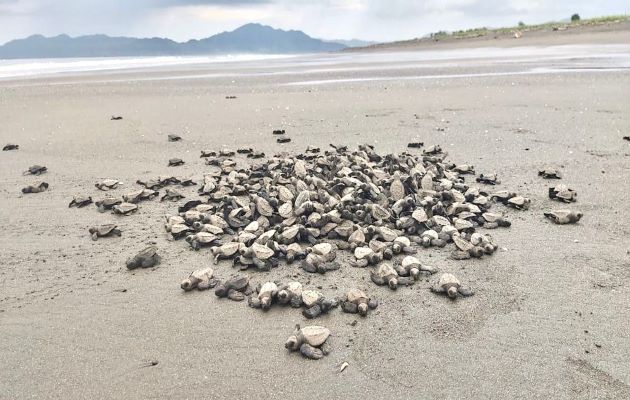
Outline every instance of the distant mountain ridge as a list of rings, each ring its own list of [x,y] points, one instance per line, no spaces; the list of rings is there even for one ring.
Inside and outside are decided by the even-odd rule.
[[[150,56],[195,55],[227,53],[264,53],[271,54],[322,52],[338,51],[346,48],[344,44],[312,38],[301,31],[290,30],[286,31],[255,23],[251,23],[242,26],[233,31],[220,33],[204,39],[179,42],[164,38],[148,38],[112,37],[105,35],[91,35],[75,37],[60,35],[53,37],[45,37],[41,35],[35,35],[22,39],[13,40],[0,47],[0,59],[39,58]]]

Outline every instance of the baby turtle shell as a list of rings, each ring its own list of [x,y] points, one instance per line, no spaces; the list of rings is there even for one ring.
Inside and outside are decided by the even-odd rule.
[[[122,183],[117,180],[113,179],[105,179],[101,181],[96,183],[94,186],[100,190],[104,191],[108,191],[108,190],[117,188],[117,187]]]
[[[128,269],[132,270],[140,267],[143,268],[150,268],[160,263],[160,257],[157,253],[157,247],[153,246],[149,246],[140,252],[135,256],[127,261],[126,265]]]
[[[86,206],[92,203],[93,202],[91,197],[89,196],[75,196],[71,202],[70,202],[68,207],[74,207],[81,208]]]
[[[291,351],[296,351],[305,343],[314,347],[319,347],[323,345],[329,337],[331,333],[329,329],[321,326],[306,326],[303,328],[297,325],[294,332],[287,340],[284,346]]]
[[[432,291],[436,293],[442,293],[448,295],[449,298],[454,299],[456,298],[458,294],[465,297],[475,294],[469,289],[462,287],[459,280],[452,274],[448,273],[445,273],[440,276],[439,280],[436,285],[431,288]]]
[[[135,212],[137,212],[138,208],[137,204],[123,202],[123,203],[118,204],[113,206],[112,209],[114,214],[125,215],[129,215]]]
[[[556,169],[550,168],[546,168],[538,171],[538,175],[544,178],[545,179],[561,179],[562,175],[560,171]]]
[[[549,198],[552,199],[567,203],[574,202],[577,200],[577,193],[572,189],[565,185],[558,185],[555,187],[549,188]]]
[[[182,281],[180,285],[184,291],[190,291],[196,288],[201,291],[202,290],[206,290],[215,286],[219,281],[213,276],[214,272],[212,268],[205,268],[203,269],[199,269],[192,272],[189,277]]]
[[[23,194],[36,193],[40,193],[45,191],[49,188],[49,184],[45,182],[39,182],[32,185],[25,187],[21,190]]]
[[[115,224],[107,224],[88,228],[91,236],[92,240],[96,241],[101,237],[106,237],[115,235],[117,236],[121,236],[121,232]]]
[[[561,224],[559,225],[568,224],[573,224],[578,222],[583,216],[582,212],[578,212],[569,210],[555,210],[550,212],[544,213],[545,217],[549,219],[556,224]]]
[[[39,165],[34,165],[30,167],[29,167],[27,171],[24,172],[25,175],[40,175],[46,172],[47,172],[47,167]]]
[[[182,159],[178,158],[170,158],[168,162],[168,166],[171,167],[180,166],[184,164],[185,163]]]

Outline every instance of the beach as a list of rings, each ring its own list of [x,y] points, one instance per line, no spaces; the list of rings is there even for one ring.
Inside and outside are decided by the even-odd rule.
[[[20,150],[0,153],[0,359],[0,399],[72,399],[163,398],[180,399],[263,398],[364,399],[479,398],[630,399],[630,295],[630,208],[627,204],[630,169],[630,144],[621,137],[630,135],[630,49],[627,29],[590,40],[584,34],[559,44],[551,40],[522,46],[491,45],[314,55],[252,61],[66,73],[0,80],[0,144],[18,143]],[[421,261],[456,274],[476,290],[476,296],[455,301],[430,293],[431,278],[395,291],[373,285],[366,270],[346,267],[311,280],[330,297],[358,285],[382,302],[366,319],[337,310],[314,321],[331,329],[333,352],[320,361],[308,361],[282,347],[295,325],[308,323],[298,311],[275,308],[266,313],[215,296],[212,291],[183,293],[178,284],[193,270],[212,264],[208,251],[191,251],[186,243],[168,240],[163,217],[176,212],[176,203],[152,201],[142,203],[137,214],[127,217],[98,213],[94,207],[67,208],[74,195],[106,196],[93,186],[99,180],[112,177],[125,183],[112,194],[119,195],[137,189],[136,180],[172,174],[200,179],[206,169],[199,151],[251,147],[267,154],[303,152],[307,146],[372,144],[381,153],[403,152],[412,141],[442,145],[452,162],[473,164],[478,172],[497,172],[502,182],[498,189],[513,190],[531,199],[529,211],[504,210],[513,222],[510,228],[491,231],[500,248],[494,255],[478,260],[453,261],[445,249],[419,250]],[[567,206],[548,200],[549,183],[536,173],[549,164],[562,169],[564,182],[579,192],[578,202]],[[124,260],[154,241],[163,259],[157,268],[127,271]],[[557,208],[580,209],[585,215],[577,225],[552,225],[542,213]],[[278,267],[268,274],[250,273],[256,283],[270,279],[311,278],[296,267]],[[87,229],[100,223],[117,223],[123,237],[91,241]],[[41,179],[51,184],[45,193],[21,195],[21,187]],[[38,178],[21,175],[31,164],[44,164],[50,171]],[[293,142],[279,145],[271,133],[284,128]],[[176,168],[166,166],[170,158],[181,157],[187,164]],[[224,277],[233,271],[225,261],[215,268]],[[196,187],[182,189],[188,200],[196,198]],[[170,133],[182,135],[182,142],[167,142]],[[350,365],[340,374],[337,368],[345,361]]]

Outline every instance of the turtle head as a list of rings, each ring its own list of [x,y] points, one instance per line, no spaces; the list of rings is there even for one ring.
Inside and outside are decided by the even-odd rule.
[[[362,316],[366,316],[368,311],[368,304],[366,303],[362,303],[358,305],[358,313]]]
[[[193,229],[197,230],[195,231],[200,231],[203,227],[203,223],[199,221],[195,221],[194,223],[193,221]]]
[[[277,295],[279,302],[284,303],[288,302],[289,298],[289,292],[286,290],[280,290]]]
[[[457,297],[457,287],[455,286],[449,286],[447,290],[447,293],[449,298],[454,299]]]
[[[415,280],[417,280],[419,277],[420,271],[418,268],[414,267],[412,267],[409,272],[411,277]]]
[[[398,286],[398,279],[395,277],[391,277],[393,278],[389,279],[388,284],[389,288],[393,290],[396,290]]]
[[[268,310],[271,306],[271,298],[270,296],[266,296],[261,299],[261,308],[264,310]]]
[[[188,291],[192,289],[192,283],[190,279],[188,278],[184,280],[183,280],[180,286],[184,291]]]

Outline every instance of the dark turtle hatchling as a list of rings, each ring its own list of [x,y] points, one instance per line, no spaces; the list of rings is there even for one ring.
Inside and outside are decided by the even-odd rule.
[[[49,184],[45,182],[39,182],[32,185],[30,185],[21,189],[22,193],[26,194],[31,193],[39,193],[44,191],[48,189],[49,188]]]
[[[182,159],[178,158],[171,158],[170,160],[169,158],[168,165],[170,167],[174,167],[184,165],[185,162]]]
[[[126,264],[127,268],[131,270],[138,268],[149,268],[159,264],[160,260],[160,257],[157,253],[157,247],[153,246],[149,246],[141,251],[135,256],[127,260]]]
[[[71,202],[70,202],[68,207],[74,207],[81,208],[93,203],[91,196],[85,196],[79,195],[81,196],[75,196]]]
[[[95,241],[102,237],[117,236],[121,237],[121,232],[115,224],[105,224],[103,225],[95,226],[89,228],[89,232],[93,241]]]
[[[19,145],[15,144],[8,144],[4,146],[2,150],[5,151],[17,150],[19,149]]]
[[[167,137],[169,142],[177,142],[182,140],[182,137],[176,134],[168,134],[168,136]]]
[[[500,184],[500,180],[498,178],[496,173],[491,173],[493,174],[480,174],[476,179],[477,182],[490,185],[495,185]]]
[[[538,171],[538,175],[544,178],[545,179],[559,179],[563,178],[561,173],[558,169],[550,168],[546,168]]]
[[[245,275],[237,275],[232,277],[226,281],[218,285],[215,290],[215,294],[217,297],[224,298],[226,297],[234,301],[241,301],[245,299],[246,295],[250,293],[251,291],[249,287],[249,276]]]
[[[435,293],[448,295],[448,297],[452,299],[456,299],[458,295],[465,297],[471,296],[475,293],[471,289],[461,286],[460,282],[453,274],[445,273],[441,275],[437,284],[431,287],[431,291]]]
[[[106,212],[104,211],[109,210],[113,209],[113,207],[122,203],[122,200],[117,198],[112,197],[108,197],[100,201],[97,201],[94,203],[97,208],[99,212]]]
[[[281,137],[276,139],[277,143],[284,144],[282,143],[287,143],[291,142],[291,138],[285,137]]]
[[[30,167],[24,173],[24,175],[40,175],[46,172],[47,172],[47,167],[39,165],[34,165]]]

